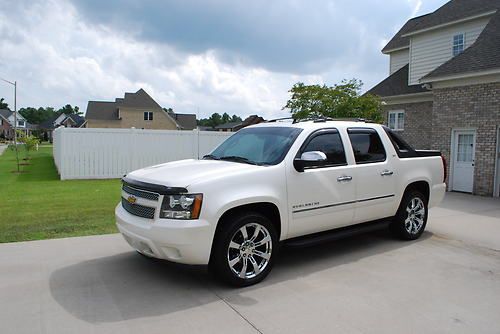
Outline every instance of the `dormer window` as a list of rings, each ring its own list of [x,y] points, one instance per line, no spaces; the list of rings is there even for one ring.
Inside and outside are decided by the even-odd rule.
[[[457,56],[458,55],[464,51],[465,39],[465,37],[463,33],[452,36],[454,37],[453,38],[453,56]]]

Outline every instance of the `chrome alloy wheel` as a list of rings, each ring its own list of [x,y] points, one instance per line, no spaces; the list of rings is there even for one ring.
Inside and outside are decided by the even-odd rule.
[[[248,223],[236,231],[232,237],[227,252],[227,261],[232,272],[237,276],[244,279],[250,279],[256,277],[265,269],[269,262],[272,254],[272,239],[268,230],[262,225],[255,223]]]
[[[421,229],[424,223],[425,215],[425,206],[423,201],[418,197],[414,197],[410,202],[406,208],[407,216],[405,220],[405,228],[408,233],[413,234],[417,234]]]

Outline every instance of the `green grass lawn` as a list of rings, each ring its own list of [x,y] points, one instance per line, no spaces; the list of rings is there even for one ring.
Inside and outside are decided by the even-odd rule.
[[[31,153],[30,165],[21,166],[22,174],[11,173],[16,170],[15,153],[8,149],[0,156],[0,242],[8,242],[89,235],[110,233],[117,232],[114,222],[114,208],[120,199],[120,180],[82,180],[60,181],[52,158],[52,146],[40,146],[39,151]],[[24,158],[24,151],[20,155]]]

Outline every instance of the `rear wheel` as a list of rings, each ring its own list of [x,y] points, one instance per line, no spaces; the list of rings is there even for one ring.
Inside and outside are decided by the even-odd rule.
[[[400,238],[407,240],[414,240],[420,237],[424,231],[427,221],[428,214],[427,199],[423,194],[415,190],[409,190],[404,196],[397,213],[393,221],[390,226],[394,234]]]
[[[248,286],[262,281],[269,274],[276,256],[278,239],[276,231],[274,227],[267,217],[257,213],[246,213],[237,216],[229,217],[216,236],[210,265],[216,275],[232,285],[239,286]]]

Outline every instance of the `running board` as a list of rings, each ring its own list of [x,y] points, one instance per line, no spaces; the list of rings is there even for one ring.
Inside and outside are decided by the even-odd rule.
[[[349,226],[327,231],[285,240],[284,244],[289,247],[294,248],[298,248],[310,246],[331,241],[333,241],[349,237],[355,235],[370,232],[387,228],[391,221],[388,219],[381,220]]]

